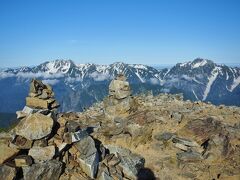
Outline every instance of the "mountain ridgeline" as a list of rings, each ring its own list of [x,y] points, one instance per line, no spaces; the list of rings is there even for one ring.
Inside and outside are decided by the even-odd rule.
[[[155,95],[162,93],[169,93],[174,94],[179,93],[183,93],[184,98],[193,101],[209,101],[216,105],[222,104],[227,105],[233,105],[240,106],[240,68],[236,67],[229,67],[225,65],[219,65],[209,60],[202,59],[198,58],[193,61],[177,64],[171,68],[159,70],[149,66],[137,64],[127,64],[119,62],[108,65],[84,64],[76,64],[70,60],[57,60],[48,62],[32,67],[11,68],[0,70],[0,102],[2,103],[0,107],[0,112],[14,112],[24,107],[25,103],[24,99],[27,95],[29,90],[29,85],[32,78],[43,80],[43,82],[53,86],[56,98],[61,105],[60,111],[80,111],[98,101],[101,101],[108,93],[108,87],[111,80],[118,74],[124,74],[127,78],[131,86],[133,94],[145,93],[150,91]]]

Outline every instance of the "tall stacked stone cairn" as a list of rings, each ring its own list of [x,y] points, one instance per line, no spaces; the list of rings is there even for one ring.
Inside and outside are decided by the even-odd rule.
[[[10,132],[4,133],[0,133],[0,179],[9,180],[15,179],[34,180],[38,180],[77,179],[81,180],[88,179],[111,180],[122,179],[135,179],[139,170],[144,167],[145,159],[139,155],[133,153],[129,150],[118,146],[105,146],[98,140],[93,138],[90,134],[88,125],[83,126],[76,113],[57,113],[57,108],[60,106],[54,98],[54,94],[51,87],[42,83],[41,81],[35,79],[31,80],[29,96],[26,99],[26,105],[22,111],[17,111],[17,116],[20,122]],[[123,103],[123,101],[129,101],[130,92],[128,83],[118,78],[111,86],[111,92],[115,87],[115,92],[111,94],[114,99]],[[119,91],[117,86],[121,86]],[[129,110],[127,107],[124,112]],[[123,96],[122,92],[126,93]]]
[[[109,96],[105,99],[104,103],[105,113],[106,116],[111,119],[118,118],[123,118],[129,116],[129,115],[133,109],[134,106],[133,105],[134,101],[132,96],[131,95],[131,91],[130,86],[128,81],[126,81],[126,77],[122,74],[120,74],[113,80],[112,80],[109,86]]]

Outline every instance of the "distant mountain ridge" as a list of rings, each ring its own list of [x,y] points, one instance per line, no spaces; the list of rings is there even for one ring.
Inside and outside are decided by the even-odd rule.
[[[109,82],[118,74],[124,73],[131,85],[134,94],[139,93],[143,93],[147,91],[152,91],[154,95],[162,92],[173,93],[183,93],[185,99],[205,101],[209,101],[215,104],[235,105],[240,107],[240,68],[236,67],[229,67],[225,65],[219,65],[210,60],[198,58],[192,61],[177,64],[171,68],[159,69],[144,65],[138,64],[126,64],[121,62],[117,62],[109,65],[100,65],[88,63],[86,64],[76,64],[71,60],[57,60],[45,62],[37,66],[30,67],[10,68],[0,70],[0,87],[0,100],[4,105],[0,105],[0,112],[14,112],[22,107],[25,103],[23,99],[27,96],[29,81],[33,78],[37,78],[43,80],[43,82],[53,85],[56,96],[61,105],[61,111],[81,111],[95,102],[103,99],[107,94]]]

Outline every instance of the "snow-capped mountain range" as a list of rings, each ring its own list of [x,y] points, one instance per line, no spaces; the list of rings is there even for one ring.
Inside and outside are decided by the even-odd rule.
[[[37,66],[30,67],[10,68],[0,70],[0,100],[4,105],[0,105],[0,112],[13,112],[21,108],[25,104],[24,99],[28,92],[29,82],[32,78],[42,79],[44,82],[52,85],[54,89],[57,98],[61,105],[61,111],[81,111],[85,107],[92,105],[95,102],[103,99],[108,93],[108,86],[110,82],[117,74],[122,73],[127,77],[132,87],[133,94],[151,91],[155,94],[162,92],[173,93],[183,93],[185,98],[195,101],[209,101],[215,104],[235,105],[240,106],[240,68],[236,67],[235,68],[224,65],[219,65],[209,60],[199,58],[192,61],[177,64],[171,68],[159,70],[149,66],[138,64],[126,64],[121,62],[117,62],[109,65],[83,64],[76,64],[70,60],[56,60],[43,63]]]

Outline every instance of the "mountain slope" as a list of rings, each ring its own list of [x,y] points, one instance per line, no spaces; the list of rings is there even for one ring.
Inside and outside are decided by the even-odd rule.
[[[26,103],[22,100],[26,97],[30,79],[35,78],[41,79],[45,83],[52,84],[57,98],[61,105],[60,111],[80,111],[98,101],[102,100],[107,94],[107,88],[110,82],[118,73],[124,73],[131,85],[134,94],[152,91],[154,95],[161,92],[176,93],[183,93],[185,99],[206,101],[210,101],[214,104],[240,105],[240,69],[230,67],[223,65],[218,65],[209,60],[202,59],[198,58],[191,62],[179,63],[169,69],[158,70],[149,66],[137,64],[128,64],[117,62],[109,65],[83,64],[76,64],[70,60],[57,60],[43,63],[37,66],[31,67],[9,68],[0,71],[0,86],[3,87],[0,91],[0,101],[5,105],[0,107],[0,112],[14,112],[22,107]]]
[[[183,93],[193,96],[190,99],[194,100],[209,101],[215,104],[240,105],[240,101],[235,97],[237,96],[239,97],[238,89],[240,88],[239,84],[240,70],[239,68],[235,68],[229,67],[225,65],[218,65],[209,60],[199,59],[195,59],[194,61],[185,63],[180,63],[174,66],[166,75],[164,79],[164,86],[169,88],[174,87],[181,90]],[[229,97],[229,101],[226,101]]]

